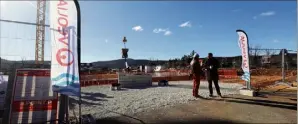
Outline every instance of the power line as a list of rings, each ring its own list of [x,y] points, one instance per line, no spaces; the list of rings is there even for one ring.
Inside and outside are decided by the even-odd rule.
[[[18,38],[4,37],[0,37],[2,39],[8,39],[21,40],[30,40],[35,41],[37,39],[33,38]],[[45,42],[49,42],[49,40],[45,40]]]
[[[21,24],[30,25],[41,26],[50,27],[50,25],[45,24],[45,25],[34,23],[28,22],[16,21],[10,20],[0,19],[0,21],[5,22],[12,23],[16,23]]]
[[[267,48],[269,49],[263,48],[249,48],[249,50],[277,50],[280,51],[284,49],[273,49]],[[296,52],[298,51],[292,50],[288,50],[287,48],[287,51]]]

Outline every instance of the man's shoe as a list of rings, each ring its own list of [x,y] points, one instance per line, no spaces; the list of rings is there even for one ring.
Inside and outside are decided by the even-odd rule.
[[[209,97],[213,97],[212,93],[211,95],[210,93]]]

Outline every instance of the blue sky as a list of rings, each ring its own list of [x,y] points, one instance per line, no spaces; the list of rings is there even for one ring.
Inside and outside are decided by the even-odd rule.
[[[297,49],[297,27],[296,2],[292,1],[279,2],[275,1],[262,2],[250,1],[243,2],[229,1],[222,2],[216,1],[209,2],[205,1],[196,1],[189,2],[177,1],[173,2],[167,1],[140,1],[136,2],[128,1],[124,2],[116,1],[111,2],[105,1],[85,1],[80,2],[82,14],[82,62],[91,62],[101,60],[119,59],[121,56],[122,40],[124,35],[128,38],[127,46],[130,50],[128,54],[130,58],[139,59],[147,59],[151,58],[158,59],[168,59],[178,57],[190,53],[193,49],[205,58],[208,52],[213,52],[215,56],[231,56],[240,55],[240,50],[237,43],[238,36],[235,29],[242,29],[246,31],[248,35],[250,44],[255,45],[260,45],[264,48],[285,48],[295,50]],[[18,59],[23,58],[28,59],[34,59],[35,35],[35,27],[31,26],[1,22],[1,57],[9,59]],[[7,19],[34,22],[36,21],[36,2],[32,1],[28,2],[7,2],[1,2],[1,19]],[[50,59],[50,40],[47,32],[46,34],[45,59]]]

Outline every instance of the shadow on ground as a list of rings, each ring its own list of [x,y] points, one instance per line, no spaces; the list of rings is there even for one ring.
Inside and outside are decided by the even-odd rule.
[[[193,89],[193,86],[191,85],[177,84],[170,84],[166,87],[173,87],[180,88]],[[221,90],[235,91],[235,89],[234,88],[230,88],[220,87]],[[209,90],[210,89],[206,86],[200,86],[199,89],[205,89]],[[213,87],[214,89],[214,85],[213,83]]]
[[[111,96],[107,96],[106,94],[98,93],[91,93],[83,92],[82,91],[81,96],[82,105],[101,105],[101,104],[97,102],[102,101],[107,101],[107,98],[114,98]],[[72,109],[76,106],[75,105],[79,103],[79,102],[78,98],[75,98],[69,97],[69,105],[70,109]],[[93,101],[91,102],[88,101]]]
[[[262,91],[257,94],[267,95],[274,96],[286,97],[290,97],[297,98],[297,92],[296,91],[294,92],[266,92]]]
[[[164,121],[156,122],[154,123],[167,124],[196,124],[200,123],[213,124],[235,124],[240,122],[235,122],[227,120],[212,119],[210,118],[208,119],[195,119],[191,120],[179,121],[177,120],[176,122],[175,120],[169,121]],[[114,118],[106,118],[102,119],[99,119],[95,122],[97,122],[97,124],[130,124],[134,123],[135,124],[135,123],[146,124],[146,123],[142,121],[136,122],[130,122],[124,121]],[[150,123],[152,123],[151,121]]]
[[[207,100],[212,100],[221,101],[237,103],[248,104],[255,105],[259,105],[263,106],[272,107],[280,108],[284,109],[297,110],[297,105],[296,103],[282,102],[267,100],[250,99],[241,98],[233,97],[223,97],[223,99],[203,98],[200,99]]]

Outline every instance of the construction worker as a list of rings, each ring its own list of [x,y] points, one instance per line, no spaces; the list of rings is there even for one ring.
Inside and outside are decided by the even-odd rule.
[[[192,60],[190,64],[191,66],[191,75],[193,78],[193,96],[195,97],[199,97],[198,90],[199,90],[200,82],[201,70],[201,66],[199,62],[199,55],[195,53]]]
[[[218,72],[219,64],[218,60],[214,58],[212,53],[208,53],[208,58],[204,66],[205,69],[204,70],[206,71],[206,75],[209,85],[209,94],[210,92],[209,96],[212,97],[213,97],[213,93],[212,82],[213,80],[218,96],[222,98],[221,91],[220,93],[220,88],[218,83],[219,77]]]

